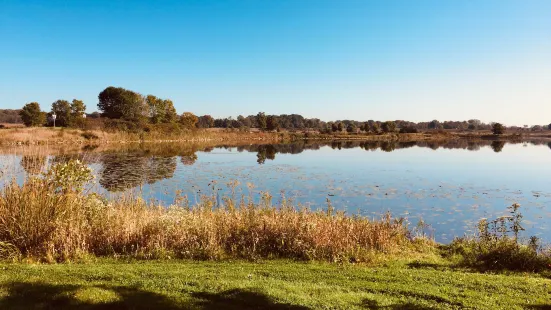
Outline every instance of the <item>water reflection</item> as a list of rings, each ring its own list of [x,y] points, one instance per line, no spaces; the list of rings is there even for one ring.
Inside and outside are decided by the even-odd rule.
[[[178,160],[185,166],[193,166],[199,158],[197,152],[207,153],[217,149],[232,151],[256,153],[256,162],[261,165],[265,164],[267,160],[274,161],[278,154],[299,154],[307,150],[318,150],[325,146],[337,150],[359,148],[368,151],[376,151],[391,152],[414,147],[434,149],[458,149],[472,151],[478,151],[487,146],[497,153],[501,152],[507,144],[529,143],[535,145],[548,145],[551,149],[551,142],[543,141],[519,141],[515,142],[495,141],[443,140],[441,141],[312,141],[302,141],[293,143],[273,144],[230,145],[208,146],[177,144],[141,144],[104,152],[94,152],[94,149],[87,147],[86,152],[74,154],[65,154],[54,156],[52,160],[53,163],[65,162],[71,159],[78,159],[88,164],[99,164],[99,182],[102,187],[113,192],[121,191],[147,184],[152,184],[160,180],[173,178],[177,167]],[[46,156],[22,156],[21,165],[28,174],[38,174],[44,167],[46,163]]]
[[[32,175],[36,175],[40,173],[45,166],[47,161],[47,157],[43,155],[26,155],[22,156],[20,164],[21,166],[27,174]]]

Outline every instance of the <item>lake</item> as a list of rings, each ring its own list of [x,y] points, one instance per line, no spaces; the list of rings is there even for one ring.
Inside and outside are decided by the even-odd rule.
[[[157,144],[126,145],[116,148],[103,149],[88,146],[80,150],[62,151],[28,151],[23,147],[4,149],[0,156],[0,164],[4,175],[0,184],[13,175],[20,182],[28,175],[38,173],[50,164],[77,158],[91,166],[97,175],[97,183],[91,190],[114,196],[129,192],[138,193],[148,199],[167,205],[172,203],[177,195],[186,195],[192,204],[204,194],[247,196],[257,200],[262,192],[270,192],[276,204],[284,198],[314,209],[326,209],[328,199],[332,206],[349,214],[361,214],[377,218],[388,210],[395,216],[406,217],[411,226],[416,226],[421,220],[428,225],[424,230],[441,242],[451,241],[454,237],[475,232],[477,222],[482,218],[492,219],[508,213],[507,207],[514,203],[519,203],[524,217],[524,236],[536,235],[551,243],[549,226],[551,215],[551,143],[547,141],[512,143],[493,141],[472,142],[461,140],[438,142],[372,142],[350,141],[328,142],[306,142],[283,144],[235,145]]]

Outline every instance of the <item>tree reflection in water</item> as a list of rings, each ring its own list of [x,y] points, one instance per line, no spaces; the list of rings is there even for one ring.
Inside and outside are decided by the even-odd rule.
[[[184,166],[190,166],[195,164],[198,158],[197,152],[210,152],[215,149],[236,150],[240,152],[250,152],[257,153],[257,163],[262,165],[268,160],[275,160],[277,154],[298,154],[306,150],[317,150],[323,147],[330,147],[337,150],[360,148],[369,151],[376,151],[391,152],[412,147],[429,148],[435,150],[440,148],[449,149],[462,149],[472,151],[476,151],[483,147],[489,147],[496,152],[501,152],[506,143],[531,143],[537,145],[548,145],[551,149],[551,145],[548,141],[514,142],[492,141],[449,140],[424,142],[400,141],[359,141],[300,141],[291,143],[273,144],[239,145],[200,146],[191,144],[144,144],[114,151],[98,152],[93,151],[76,154],[65,154],[56,156],[51,160],[55,163],[64,162],[70,159],[78,159],[88,164],[99,164],[99,184],[104,188],[110,191],[122,191],[140,186],[144,184],[153,184],[161,180],[174,177],[178,159]],[[39,174],[48,160],[45,156],[22,156],[21,165],[28,174]]]

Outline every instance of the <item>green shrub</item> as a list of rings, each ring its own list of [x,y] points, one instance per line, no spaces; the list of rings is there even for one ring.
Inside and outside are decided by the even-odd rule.
[[[505,270],[539,272],[548,269],[551,263],[551,257],[549,251],[544,251],[539,244],[539,239],[534,236],[529,238],[528,243],[522,243],[519,238],[519,234],[523,229],[521,225],[522,215],[519,211],[520,205],[514,204],[508,208],[511,215],[498,218],[492,221],[484,219],[479,222],[478,227],[478,233],[476,237],[469,237],[457,238],[447,247],[449,255],[459,255],[461,259],[460,265],[475,268],[483,271],[492,270]]]

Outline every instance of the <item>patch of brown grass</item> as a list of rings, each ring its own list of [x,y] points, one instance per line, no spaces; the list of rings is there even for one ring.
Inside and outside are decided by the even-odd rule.
[[[225,197],[221,205],[215,194],[204,196],[199,204],[190,206],[185,197],[178,197],[174,205],[165,207],[145,202],[140,198],[127,196],[110,201],[95,194],[87,194],[77,190],[60,190],[59,185],[46,178],[30,178],[22,186],[13,181],[0,191],[0,246],[12,249],[10,256],[45,261],[66,261],[90,255],[115,257],[126,256],[141,258],[173,258],[208,259],[241,258],[253,259],[264,258],[283,258],[345,262],[369,261],[376,253],[403,253],[417,248],[406,226],[401,219],[394,219],[388,214],[376,221],[362,216],[349,216],[342,212],[316,211],[283,202],[279,205],[273,205],[269,194],[263,194],[260,203],[254,203],[251,197],[243,197],[238,201]]]

